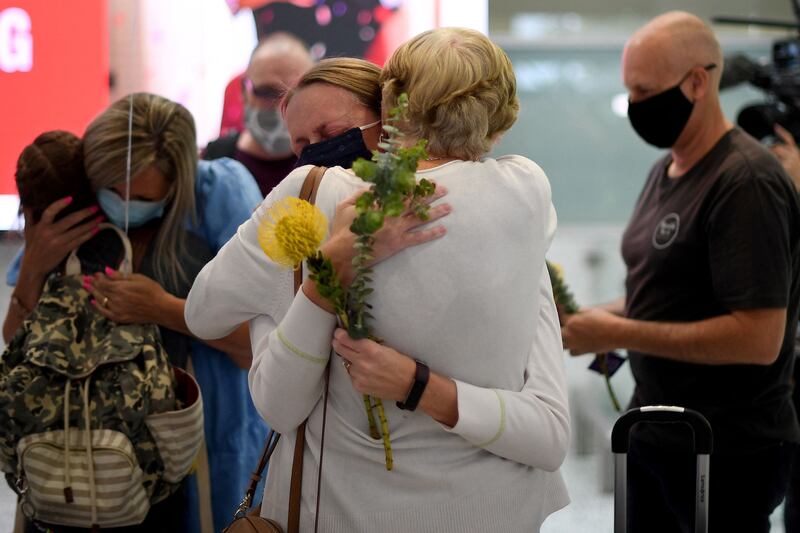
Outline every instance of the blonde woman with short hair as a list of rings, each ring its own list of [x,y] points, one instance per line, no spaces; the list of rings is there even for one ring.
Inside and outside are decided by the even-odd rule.
[[[515,120],[518,108],[513,70],[507,56],[485,36],[475,31],[454,28],[425,32],[399,47],[381,74],[384,112],[404,91],[409,99],[408,121],[399,125],[411,144],[423,136],[430,141],[430,159],[420,162],[418,177],[430,179],[448,190],[446,199],[453,212],[439,221],[446,231],[441,238],[397,252],[374,266],[373,329],[386,343],[349,339],[307,278],[296,297],[292,296],[291,274],[266,258],[257,245],[257,226],[268,208],[286,196],[296,196],[310,168],[298,168],[280,184],[214,261],[202,271],[187,303],[187,324],[206,335],[223,335],[232,324],[211,318],[223,316],[251,317],[254,361],[250,371],[250,388],[256,407],[267,422],[283,436],[272,458],[261,513],[285,525],[296,428],[307,418],[300,529],[330,532],[377,531],[538,531],[546,517],[569,502],[559,470],[569,441],[569,417],[559,324],[544,260],[556,224],[547,177],[536,164],[518,155],[489,159],[486,153]],[[328,170],[318,192],[317,205],[331,220],[343,213],[335,206],[366,185],[350,171],[337,166]],[[370,437],[362,397],[364,393],[383,398],[392,438],[394,470],[386,472],[382,442]],[[315,489],[322,433],[324,374],[331,362],[320,493]],[[415,410],[400,409],[417,383],[420,364],[431,372]],[[336,255],[338,232],[323,245],[323,251]],[[236,285],[219,285],[235,274]]]

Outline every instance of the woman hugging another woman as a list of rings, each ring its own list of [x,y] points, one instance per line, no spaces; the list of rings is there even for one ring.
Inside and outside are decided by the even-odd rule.
[[[546,517],[569,502],[559,468],[566,454],[570,431],[559,324],[544,260],[556,223],[547,177],[536,164],[518,155],[489,159],[487,153],[516,120],[518,105],[514,74],[507,55],[481,33],[464,29],[429,30],[407,42],[393,54],[380,75],[383,113],[396,106],[402,92],[408,95],[406,119],[396,124],[410,145],[427,138],[429,158],[420,162],[417,175],[447,189],[448,209],[435,200],[432,209],[447,233],[425,226],[427,243],[392,238],[405,232],[379,234],[371,304],[375,331],[384,343],[352,339],[341,329],[309,278],[291,301],[291,274],[266,258],[258,247],[257,227],[270,207],[287,196],[296,196],[311,167],[299,167],[278,186],[236,236],[200,274],[187,303],[187,323],[196,334],[222,335],[230,325],[209,326],[212,317],[230,313],[252,321],[254,360],[250,372],[250,390],[262,418],[283,435],[272,459],[261,514],[286,524],[296,428],[305,420],[304,472],[316,474],[322,452],[323,412],[327,406],[321,488],[303,478],[300,531],[311,531],[317,518],[320,531],[537,531]],[[338,267],[353,255],[340,246],[348,226],[333,218],[348,215],[346,200],[366,186],[350,169],[328,168],[315,201],[333,223],[334,233],[322,248]],[[371,438],[364,411],[363,393],[383,399],[392,439],[394,470],[386,471],[382,441]],[[431,373],[413,411],[406,408],[421,364]],[[308,87],[295,91],[286,107],[287,125],[293,135],[292,107]],[[247,293],[257,292],[261,307],[249,302]],[[330,362],[329,391],[325,402],[325,373]]]

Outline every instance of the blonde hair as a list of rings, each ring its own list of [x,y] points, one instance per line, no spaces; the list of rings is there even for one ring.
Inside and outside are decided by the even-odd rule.
[[[379,81],[381,70],[378,66],[366,60],[346,57],[323,59],[305,73],[293,88],[287,92],[280,107],[285,111],[287,105],[296,92],[315,83],[325,83],[345,90],[352,94],[359,104],[370,109],[380,116],[381,109],[381,87]]]
[[[409,104],[406,120],[398,127],[413,139],[428,139],[428,150],[431,155],[475,160],[487,153],[498,136],[508,130],[515,122],[519,108],[516,92],[516,80],[510,60],[503,50],[484,35],[476,31],[462,28],[442,28],[428,31],[416,36],[399,47],[385,65],[381,77],[384,110],[395,107],[400,93],[407,93]]]
[[[84,136],[84,158],[87,174],[94,191],[116,185],[125,179],[128,148],[128,130],[130,99],[133,98],[132,127],[131,172],[133,179],[152,165],[172,183],[167,199],[169,203],[156,236],[154,245],[155,273],[161,282],[177,285],[188,278],[180,262],[186,251],[184,234],[186,219],[196,222],[195,201],[195,176],[197,168],[197,152],[195,124],[190,112],[182,105],[157,95],[145,93],[135,93],[114,103],[88,126]]]

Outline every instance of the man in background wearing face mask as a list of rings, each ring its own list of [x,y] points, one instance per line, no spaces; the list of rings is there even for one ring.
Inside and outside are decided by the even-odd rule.
[[[203,155],[204,159],[214,159],[229,157],[242,163],[256,179],[262,194],[266,196],[294,167],[297,159],[292,152],[290,137],[280,112],[280,102],[283,95],[313,64],[311,57],[302,42],[287,33],[279,33],[266,38],[255,48],[242,83],[245,111],[245,128],[243,132],[223,137],[209,143]]]
[[[710,28],[695,16],[678,11],[658,16],[631,36],[623,51],[623,80],[629,92],[629,117],[634,129],[648,143],[671,151],[653,166],[623,238],[622,251],[627,267],[626,298],[608,306],[588,309],[564,318],[562,333],[565,345],[574,355],[628,349],[636,387],[630,406],[677,405],[697,410],[707,417],[715,434],[709,481],[710,531],[769,531],[769,516],[784,496],[793,449],[800,440],[800,432],[791,399],[793,344],[800,300],[800,207],[791,183],[778,162],[767,150],[724,117],[717,92],[723,63],[720,46]],[[693,529],[695,473],[691,431],[677,424],[640,426],[632,435],[628,464],[628,523],[632,531],[688,531]]]

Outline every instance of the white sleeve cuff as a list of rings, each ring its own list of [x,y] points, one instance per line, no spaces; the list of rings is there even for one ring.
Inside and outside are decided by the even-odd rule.
[[[489,446],[498,440],[505,430],[506,421],[505,402],[500,391],[479,387],[455,380],[457,391],[457,399],[459,415],[458,421],[453,428],[444,428],[449,432],[458,434],[471,443],[479,447],[485,447]]]
[[[308,299],[301,289],[295,297],[286,315],[278,327],[276,332],[279,340],[284,346],[297,356],[318,364],[326,364],[329,358],[333,331],[336,325],[336,317],[319,307]]]

